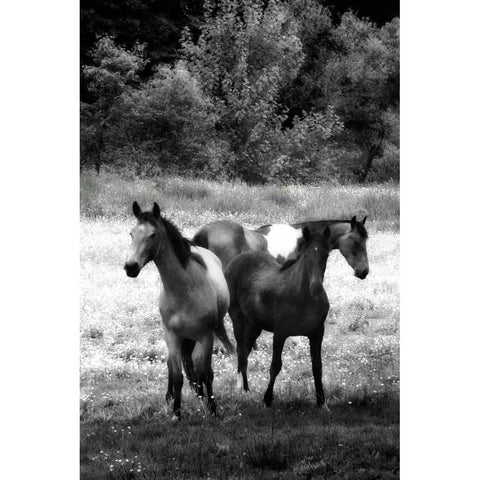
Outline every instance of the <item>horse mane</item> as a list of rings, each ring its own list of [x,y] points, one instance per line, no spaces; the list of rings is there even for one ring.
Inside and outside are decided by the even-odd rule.
[[[297,258],[293,259],[291,259],[287,261],[280,267],[279,271],[283,271],[287,269],[297,262],[300,257],[299,255]]]
[[[351,223],[351,220],[326,219],[328,220],[311,220],[292,224],[293,227],[300,228],[306,225],[310,224],[314,224],[319,226],[323,228],[329,226],[340,223]],[[365,227],[362,223],[357,221],[356,224],[356,229],[359,235],[363,239],[368,239],[368,233]]]
[[[191,251],[191,247],[194,243],[182,236],[178,229],[171,221],[160,215],[160,221],[162,222],[175,254],[184,269],[191,258],[201,265],[206,269],[206,264],[200,256]],[[152,212],[142,212],[141,220],[148,222],[157,228],[159,220],[154,216]]]
[[[176,226],[172,222],[162,216],[161,219],[164,226],[168,237],[172,245],[174,251],[178,259],[185,269],[189,260],[193,256],[190,248],[191,242],[182,236],[182,235]]]
[[[323,235],[317,233],[313,233],[311,240],[307,241],[303,238],[303,242],[299,244],[299,249],[307,248],[313,241],[320,243],[322,247],[328,250],[327,241]],[[302,255],[300,253],[295,259],[291,259],[287,261],[280,267],[279,271],[283,271],[289,268],[294,264],[300,259]]]

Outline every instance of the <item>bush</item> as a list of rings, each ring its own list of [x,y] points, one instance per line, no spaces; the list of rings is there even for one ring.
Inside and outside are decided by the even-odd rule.
[[[185,67],[184,62],[179,62],[173,68],[167,67],[159,68],[153,78],[140,89],[131,91],[123,96],[123,126],[128,142],[145,153],[141,158],[147,170],[157,169],[182,170],[186,168],[195,171],[203,168],[209,163],[210,144],[212,140],[216,118],[211,101],[203,93],[198,83]]]

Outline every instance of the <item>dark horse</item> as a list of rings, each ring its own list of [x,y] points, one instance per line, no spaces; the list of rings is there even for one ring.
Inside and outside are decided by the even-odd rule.
[[[366,217],[361,221],[357,221],[355,216],[350,220],[321,220],[296,223],[291,225],[285,224],[275,224],[263,226],[253,231],[248,229],[237,223],[226,220],[214,221],[201,228],[192,239],[195,244],[211,250],[220,258],[224,272],[231,260],[241,253],[249,251],[266,251],[281,264],[298,256],[298,249],[302,236],[302,230],[306,225],[312,233],[321,232],[327,225],[330,230],[329,249],[338,249],[353,269],[356,277],[363,279],[368,275],[369,267],[366,245],[368,234],[365,225]]]
[[[269,384],[264,396],[266,407],[272,404],[274,383],[282,365],[282,352],[285,341],[289,336],[305,336],[309,338],[313,372],[318,406],[323,406],[325,402],[322,380],[321,348],[324,332],[324,324],[329,308],[329,302],[323,286],[323,278],[330,249],[328,241],[330,234],[328,225],[323,231],[311,233],[309,227],[302,228],[302,238],[299,245],[299,256],[281,266],[266,252],[246,252],[236,257],[229,265],[225,273],[230,293],[230,304],[229,313],[233,323],[235,337],[237,342],[238,372],[242,375],[244,391],[248,391],[247,370],[248,357],[255,341],[263,330],[273,332],[273,350]]]
[[[138,204],[133,202],[133,212],[138,222],[131,232],[132,242],[131,251],[124,268],[129,277],[137,277],[141,269],[150,261],[154,262],[160,274],[163,287],[160,292],[160,310],[168,352],[168,376],[167,401],[173,400],[174,419],[180,418],[181,392],[183,383],[182,360],[188,380],[199,396],[203,398],[203,384],[206,388],[208,399],[207,404],[212,413],[216,413],[216,404],[212,393],[213,373],[211,363],[214,332],[228,351],[233,351],[233,346],[227,336],[223,321],[229,305],[229,292],[222,270],[220,261],[211,251],[191,245],[171,222],[162,217],[159,206],[155,203],[151,212],[143,212]]]

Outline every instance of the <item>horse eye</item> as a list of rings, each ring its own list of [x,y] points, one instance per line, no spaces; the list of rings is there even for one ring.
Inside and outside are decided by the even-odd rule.
[[[154,238],[155,237],[155,233],[153,233],[149,235],[149,238]]]

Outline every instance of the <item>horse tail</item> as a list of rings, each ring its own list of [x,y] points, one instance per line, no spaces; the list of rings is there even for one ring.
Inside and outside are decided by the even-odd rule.
[[[224,346],[228,354],[234,353],[235,349],[228,336],[225,327],[224,323],[224,319],[221,319],[218,323],[214,330],[214,333]]]
[[[208,237],[208,233],[205,229],[201,229],[200,231],[195,234],[192,240],[193,243],[198,246],[208,249],[209,247]]]

